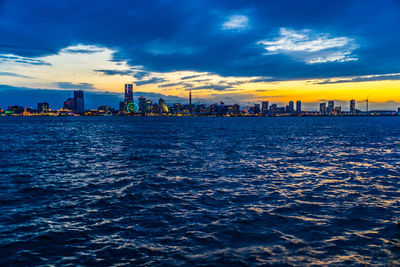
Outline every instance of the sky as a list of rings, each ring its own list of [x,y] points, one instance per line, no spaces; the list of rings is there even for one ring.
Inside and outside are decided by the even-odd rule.
[[[175,102],[187,102],[188,91],[192,90],[193,102],[210,104],[222,101],[228,104],[237,103],[247,106],[264,101],[284,104],[291,100],[301,100],[306,109],[317,110],[320,102],[333,99],[347,111],[349,99],[355,99],[360,110],[364,109],[364,99],[369,98],[371,109],[397,109],[400,105],[400,30],[400,0],[340,0],[332,1],[310,0],[249,0],[245,1],[229,0],[196,0],[186,1],[156,0],[148,1],[130,0],[108,1],[0,0],[0,108],[10,105],[36,106],[37,102],[48,101],[51,108],[60,108],[63,101],[77,89],[85,90],[86,108],[94,108],[100,105],[107,104],[117,108],[123,97],[124,83],[135,83],[135,96],[144,96],[156,101],[161,97],[171,104]]]

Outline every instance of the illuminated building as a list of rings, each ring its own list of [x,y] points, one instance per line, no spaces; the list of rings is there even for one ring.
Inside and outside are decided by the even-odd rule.
[[[45,102],[40,102],[42,103],[38,103],[38,112],[41,113],[47,113],[49,110],[49,103]]]
[[[167,104],[165,100],[161,98],[159,98],[159,112],[162,113],[168,113],[168,108]]]
[[[125,103],[126,105],[133,102],[133,84],[125,84]]]
[[[300,100],[299,99],[296,103],[296,112],[300,113],[301,111],[302,113],[302,104]]]
[[[67,110],[71,110],[71,112],[74,108],[74,99],[72,98],[67,98],[67,100],[63,102],[63,108]]]
[[[146,100],[145,103],[145,113],[152,113],[153,111],[153,104],[152,100]]]
[[[78,91],[74,91],[74,105],[73,112],[78,114],[82,114],[85,112],[84,103],[84,92],[81,90],[76,90]]]
[[[287,113],[293,113],[294,111],[294,102],[292,101],[290,101],[288,107]]]

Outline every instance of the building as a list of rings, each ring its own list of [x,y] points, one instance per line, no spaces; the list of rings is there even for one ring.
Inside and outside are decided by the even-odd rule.
[[[125,84],[125,102],[126,106],[130,103],[134,102],[133,101],[133,86],[134,88],[133,84]]]
[[[139,112],[145,113],[146,109],[146,98],[141,96],[138,97],[139,103]]]
[[[168,110],[168,106],[165,100],[161,98],[159,98],[159,112],[162,113],[168,113],[169,109]]]
[[[293,113],[294,111],[294,102],[292,101],[290,101],[288,106],[287,113]]]
[[[84,101],[84,92],[81,90],[76,90],[78,91],[74,91],[74,105],[73,112],[77,114],[82,114],[85,112]]]
[[[277,104],[272,104],[269,109],[269,110],[271,113],[275,113],[278,107],[277,108]]]
[[[326,114],[326,103],[320,103],[320,114]]]
[[[355,102],[356,101],[352,99],[351,101],[350,99],[350,113],[352,113],[352,114],[356,113]]]
[[[71,110],[71,112],[74,108],[74,99],[72,98],[67,98],[66,101],[63,102],[63,107],[64,109]]]
[[[261,104],[255,104],[254,109],[254,114],[259,114],[261,112],[260,105]]]
[[[192,94],[190,89],[189,94],[189,113],[192,113]]]
[[[328,100],[328,104],[327,113],[331,113],[334,112],[334,100],[330,100],[329,102]]]
[[[261,105],[262,114],[264,115],[268,112],[269,108],[268,110],[269,105],[269,101],[263,101]]]
[[[47,113],[49,110],[49,103],[45,102],[40,102],[42,103],[38,103],[38,112],[41,113]]]
[[[296,103],[296,111],[297,113],[301,113],[302,111],[302,104],[300,100],[299,99]]]
[[[235,115],[236,116],[240,115],[240,105],[236,103],[234,105],[233,103],[232,110],[232,115]]]
[[[153,111],[153,104],[152,100],[148,99],[147,99],[145,103],[145,113],[152,113]]]

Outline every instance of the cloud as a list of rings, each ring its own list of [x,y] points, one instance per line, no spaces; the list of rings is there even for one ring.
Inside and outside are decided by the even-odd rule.
[[[122,75],[120,76],[128,75],[132,75],[133,73],[133,71],[131,70],[95,70],[95,72],[99,72],[105,75],[110,75],[108,76],[117,75]]]
[[[149,84],[154,84],[166,82],[166,80],[164,78],[154,77],[152,78],[151,78],[147,80],[143,80],[135,82],[136,85],[139,86]]]
[[[285,1],[279,0],[261,1],[257,0],[239,1],[224,0],[218,1],[206,0],[181,2],[178,8],[169,1],[155,0],[150,2],[122,0],[117,3],[113,1],[99,0],[95,6],[89,1],[70,0],[67,5],[62,1],[40,0],[40,4],[34,1],[18,0],[2,0],[1,3],[0,54],[16,54],[20,56],[34,58],[56,54],[62,49],[78,43],[108,48],[114,51],[112,62],[125,63],[130,66],[143,65],[145,70],[153,72],[191,71],[215,73],[222,76],[250,77],[259,76],[270,76],[279,78],[300,79],[325,78],[344,76],[369,75],[379,73],[396,73],[400,68],[400,54],[397,46],[400,41],[400,33],[396,27],[400,22],[400,2],[392,0],[383,0],[384,4],[377,0],[352,1],[345,0],[329,1],[312,0],[304,1],[289,0]],[[302,43],[306,45],[321,38],[323,50],[304,49],[300,51],[293,51],[281,48],[272,52],[266,50],[265,45],[254,45],[259,41],[275,42],[284,37],[279,34],[279,28],[294,29],[295,34],[306,35],[311,39]],[[291,36],[296,44],[303,42],[295,36]],[[304,34],[301,29],[313,29]],[[227,33],[241,31],[241,35]],[[84,49],[73,49],[77,52],[84,52]],[[95,69],[112,69],[105,66]],[[330,44],[330,48],[326,48],[325,43]],[[270,47],[280,45],[271,43]],[[252,15],[247,17],[249,9]],[[75,53],[81,57],[85,54]],[[246,18],[235,17],[244,15]]]
[[[51,64],[42,60],[37,59],[33,58],[24,57],[16,55],[10,54],[1,54],[0,57],[0,63],[3,62],[11,62],[27,64],[32,65],[43,65],[50,66]]]
[[[191,87],[191,85],[187,83],[180,82],[176,82],[174,83],[169,83],[158,85],[159,88],[170,87],[184,86],[185,87]]]
[[[78,45],[80,46],[69,47],[65,49],[63,49],[59,52],[72,53],[88,54],[99,53],[97,52],[102,52],[105,50],[103,49],[99,49],[98,47],[94,46],[90,46]]]
[[[343,83],[362,82],[376,81],[393,80],[400,80],[400,73],[395,73],[397,74],[390,74],[374,75],[362,76],[346,78],[326,79],[320,82],[315,83],[317,84],[330,84]]]
[[[0,76],[9,76],[13,77],[26,78],[32,78],[30,77],[25,75],[21,75],[16,73],[6,72],[0,72]]]
[[[243,15],[233,15],[229,17],[227,21],[226,21],[222,24],[222,28],[225,30],[239,30],[244,29],[248,27],[249,21],[248,17]]]
[[[58,87],[62,89],[66,89],[77,90],[77,89],[84,90],[82,89],[90,90],[95,89],[93,85],[94,84],[86,83],[79,83],[61,82],[57,82]]]
[[[332,62],[338,62],[355,61],[359,59],[351,53],[358,47],[356,44],[354,39],[346,37],[332,37],[331,35],[324,33],[317,33],[308,29],[295,31],[297,30],[285,28],[280,28],[279,36],[271,40],[267,40],[259,41],[258,44],[263,46],[267,52],[265,55],[280,54],[285,54],[310,64]]]

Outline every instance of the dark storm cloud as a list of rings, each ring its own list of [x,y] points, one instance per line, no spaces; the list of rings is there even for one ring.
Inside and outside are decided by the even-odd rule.
[[[330,78],[340,76],[367,75],[381,73],[400,73],[400,51],[398,47],[400,32],[397,28],[400,23],[400,2],[396,0],[353,0],[324,1],[316,0],[299,1],[294,0],[283,1],[279,0],[263,1],[253,0],[245,1],[231,0],[215,1],[209,0],[187,1],[172,1],[158,0],[150,1],[80,1],[76,0],[62,1],[40,0],[36,1],[20,0],[2,0],[0,4],[0,37],[7,41],[6,45],[0,45],[0,53],[11,53],[26,57],[32,57],[57,53],[60,49],[77,44],[92,44],[117,50],[115,60],[125,60],[132,65],[143,65],[146,70],[162,72],[186,70],[216,73],[225,76],[268,76],[284,79]],[[311,41],[321,35],[327,40],[331,41],[346,37],[349,41],[335,47],[333,51],[323,50],[311,54],[318,60],[329,60],[333,62],[314,64],[309,64],[305,62],[311,52],[297,51],[285,54],[283,49],[278,49],[279,53],[266,55],[266,45],[259,45],[260,41],[278,40],[281,28],[291,29],[297,33],[309,28]],[[248,20],[246,27],[237,26],[241,29],[235,30],[235,23],[230,23],[230,27],[221,27],[234,15],[245,16]],[[343,62],[333,58],[350,57],[358,60]],[[86,51],[74,51],[81,53]]]

